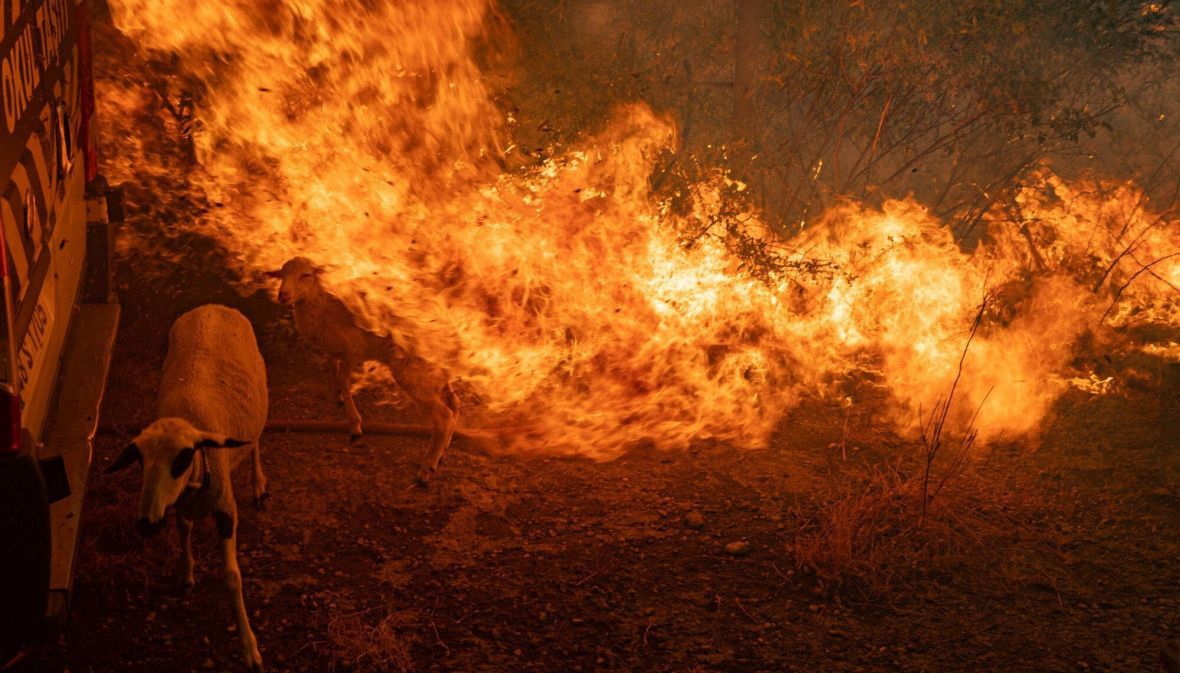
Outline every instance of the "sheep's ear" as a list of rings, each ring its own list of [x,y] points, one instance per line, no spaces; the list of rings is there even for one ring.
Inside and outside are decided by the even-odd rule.
[[[194,448],[235,448],[247,445],[249,442],[247,441],[229,438],[220,438],[220,436],[208,436],[195,443]]]
[[[105,471],[107,475],[123,469],[135,462],[142,462],[142,454],[135,443],[130,443],[121,453],[116,459]]]
[[[194,448],[185,448],[181,450],[173,461],[170,470],[173,478],[180,478],[189,468],[192,465],[196,449]]]
[[[283,275],[282,270],[272,270],[268,271],[265,271],[264,274],[266,277],[276,279],[281,279]]]

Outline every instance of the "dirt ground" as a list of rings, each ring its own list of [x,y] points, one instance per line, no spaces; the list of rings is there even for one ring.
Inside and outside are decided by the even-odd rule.
[[[251,507],[246,470],[238,473],[240,558],[246,601],[267,667],[273,671],[910,671],[1033,672],[1158,670],[1160,649],[1180,638],[1180,364],[1124,352],[1101,364],[1114,374],[1134,364],[1137,382],[1105,397],[1070,390],[1057,404],[1039,441],[996,445],[976,455],[969,475],[954,481],[933,508],[945,507],[942,528],[915,534],[897,523],[917,517],[885,492],[873,509],[893,516],[880,524],[861,512],[877,476],[915,442],[887,431],[870,403],[845,411],[818,401],[805,404],[784,419],[768,449],[749,452],[710,442],[672,453],[637,447],[616,461],[488,455],[456,441],[429,489],[411,485],[423,440],[372,436],[354,447],[341,435],[271,434],[264,437],[263,456],[273,495],[265,512]],[[302,347],[284,310],[262,292],[243,298],[228,285],[219,253],[200,240],[184,241],[177,262],[125,256],[118,273],[123,316],[85,510],[73,607],[59,634],[25,659],[23,670],[85,672],[236,671],[242,668],[212,523],[201,521],[194,534],[197,587],[182,598],[171,579],[179,554],[174,532],[145,542],[132,529],[140,476],[134,469],[109,477],[100,473],[151,414],[169,326],[181,312],[214,301],[241,309],[254,324],[269,371],[272,419],[338,419],[325,362]],[[128,186],[128,229],[146,231],[192,215],[197,206],[163,196],[180,192],[161,175]],[[370,420],[414,420],[364,395],[361,410]],[[854,570],[840,574],[814,562],[817,544]],[[137,77],[110,53],[97,55],[96,68]]]
[[[1176,364],[1159,363],[1150,386],[1100,398],[1073,391],[1061,400],[1039,446],[996,446],[981,461],[979,475],[998,487],[980,521],[1011,527],[1011,535],[985,536],[928,566],[905,569],[897,585],[869,590],[860,580],[829,581],[797,563],[796,539],[823,509],[816,495],[841,488],[843,475],[880,462],[906,440],[883,432],[868,412],[851,415],[842,456],[843,414],[838,408],[809,404],[787,417],[768,450],[745,451],[708,443],[670,454],[639,448],[613,462],[516,456],[491,457],[457,442],[428,490],[411,486],[422,440],[371,436],[355,447],[343,435],[275,434],[265,436],[264,458],[273,496],[266,512],[243,503],[239,537],[246,599],[268,668],[278,671],[418,670],[423,671],[1154,671],[1161,647],[1180,636],[1180,463],[1177,443],[1180,373]],[[192,306],[213,300],[239,307],[255,324],[271,384],[272,418],[335,418],[336,412],[322,361],[305,353],[282,309],[261,294],[242,299],[220,280],[207,250],[202,263],[180,266],[159,282],[140,284],[130,263],[120,270],[124,317],[105,409],[105,422],[117,429],[100,434],[86,510],[73,610],[57,641],[39,648],[25,666],[36,671],[172,671],[241,669],[213,525],[204,521],[196,530],[197,586],[188,598],[179,597],[171,580],[178,550],[174,533],[145,543],[131,529],[140,478],[136,469],[108,477],[99,473],[150,414],[170,321]],[[365,396],[364,410],[370,419],[410,420]],[[732,554],[725,546],[741,540],[749,547]]]

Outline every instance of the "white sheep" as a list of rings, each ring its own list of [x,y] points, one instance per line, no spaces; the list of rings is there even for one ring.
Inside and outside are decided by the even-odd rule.
[[[268,495],[259,457],[259,439],[267,419],[268,399],[265,367],[250,323],[240,312],[220,305],[204,305],[182,315],[171,328],[158,401],[158,419],[144,429],[107,470],[109,474],[138,461],[143,465],[143,488],[136,529],[146,537],[162,530],[168,513],[174,509],[182,546],[180,581],[186,592],[194,584],[191,533],[194,521],[212,513],[222,542],[225,579],[229,589],[246,664],[253,672],[262,670],[262,661],[243,601],[241,576],[236,556],[237,510],[230,477],[232,469],[249,455],[253,464],[253,488],[255,501],[260,507]]]
[[[305,339],[332,359],[336,389],[350,422],[350,441],[357,441],[363,434],[362,420],[350,390],[351,376],[358,365],[370,361],[382,362],[391,369],[394,379],[428,419],[431,426],[431,437],[416,478],[424,486],[437,470],[445,449],[449,446],[458,421],[459,400],[453,389],[447,372],[397,344],[392,337],[378,334],[360,327],[343,301],[325,290],[320,280],[321,269],[302,256],[285,262],[281,270],[267,273],[269,277],[281,279],[278,301],[293,308],[296,329]]]

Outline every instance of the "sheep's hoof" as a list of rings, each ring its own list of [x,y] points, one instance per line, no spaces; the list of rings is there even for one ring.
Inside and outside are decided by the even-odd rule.
[[[252,673],[260,673],[264,670],[262,658],[256,644],[252,644],[244,649],[244,657],[248,670]]]
[[[184,598],[190,596],[194,587],[194,583],[192,580],[184,579],[180,581],[177,590],[180,597]]]
[[[420,469],[415,478],[415,484],[420,487],[424,488],[428,486],[430,478],[434,475],[434,470],[426,468]]]
[[[267,501],[269,500],[270,496],[269,492],[264,492],[255,498],[255,505],[258,510],[267,510]]]
[[[351,432],[349,438],[349,443],[354,445],[359,443],[363,439],[363,434],[360,432]]]

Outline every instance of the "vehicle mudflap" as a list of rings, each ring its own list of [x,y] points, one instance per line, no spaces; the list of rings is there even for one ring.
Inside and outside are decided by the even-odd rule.
[[[94,303],[110,303],[115,301],[114,255],[116,227],[124,220],[124,201],[121,187],[112,187],[100,176],[88,185],[86,198],[87,220],[86,240],[88,269],[83,292],[84,301]]]
[[[71,494],[69,480],[64,459],[61,455],[38,460],[44,482],[48,503],[51,504],[62,500]]]

